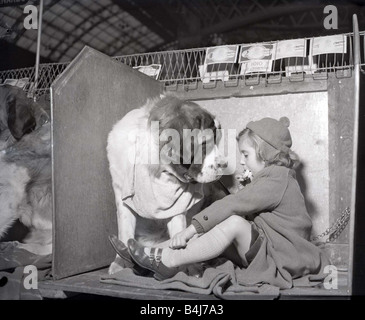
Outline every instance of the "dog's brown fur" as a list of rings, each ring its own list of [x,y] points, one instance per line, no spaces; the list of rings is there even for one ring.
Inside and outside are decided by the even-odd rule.
[[[51,253],[52,247],[52,201],[51,178],[51,164],[50,123],[47,123],[48,116],[44,109],[38,104],[29,99],[25,100],[21,92],[10,89],[11,101],[15,101],[16,106],[23,105],[30,109],[24,113],[34,119],[34,131],[30,132],[28,126],[22,126],[25,130],[15,138],[8,127],[3,130],[9,136],[3,144],[4,148],[0,155],[0,239],[5,234],[7,229],[18,219],[29,228],[30,232],[21,247],[33,253],[42,255]],[[5,112],[7,107],[6,103],[1,105],[3,117],[3,127],[7,125]],[[21,113],[15,113],[16,117]],[[7,97],[5,101],[10,101]]]

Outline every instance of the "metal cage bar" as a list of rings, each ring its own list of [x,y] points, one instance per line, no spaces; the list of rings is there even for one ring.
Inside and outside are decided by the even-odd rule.
[[[264,71],[251,73],[241,72],[242,65],[236,61],[235,63],[220,63],[216,65],[214,71],[207,74],[202,74],[202,67],[204,63],[207,47],[201,48],[127,55],[112,58],[133,68],[153,66],[159,66],[159,73],[153,75],[158,81],[162,82],[167,89],[175,88],[180,84],[186,89],[196,88],[203,78],[209,83],[204,83],[203,87],[214,87],[217,81],[223,81],[225,86],[236,86],[239,79],[247,86],[256,85],[263,81],[267,83],[280,83],[285,76],[291,81],[303,81],[306,76],[315,79],[324,79],[328,77],[328,73],[334,72],[337,78],[351,77],[354,67],[354,33],[342,34],[347,44],[346,52],[321,54],[316,56],[316,61],[307,61],[308,65],[305,65],[305,60],[312,56],[310,52],[300,57],[276,59],[276,50],[274,54],[272,68],[268,68]],[[52,83],[63,71],[70,62],[64,63],[54,63],[40,64],[37,88],[34,93],[36,97],[47,94]],[[35,80],[35,72],[34,67],[0,71],[0,84],[13,79],[28,79],[29,84],[23,88],[31,93]],[[365,30],[359,33],[361,54],[359,64],[360,68],[364,73],[365,65]],[[262,43],[242,44],[236,46],[259,45],[277,45],[280,41],[271,41]],[[314,38],[301,38],[307,47]],[[225,71],[228,76],[219,77],[219,72]],[[288,75],[287,68],[290,67],[292,71]]]
[[[355,210],[356,208],[356,194],[357,172],[358,143],[359,125],[359,115],[360,93],[360,75],[361,63],[360,40],[360,35],[358,27],[358,21],[357,16],[355,13],[353,16],[354,44],[354,99],[353,103],[354,113],[353,146],[352,180],[351,191],[351,209],[349,239],[349,261],[348,284],[348,288],[350,288],[349,294],[352,295],[353,286],[353,282],[354,246],[354,238],[356,214]]]

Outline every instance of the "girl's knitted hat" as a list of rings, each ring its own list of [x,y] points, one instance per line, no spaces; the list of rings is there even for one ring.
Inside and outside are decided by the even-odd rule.
[[[280,152],[288,153],[292,145],[292,141],[289,129],[290,122],[287,117],[282,117],[279,121],[272,118],[264,118],[258,121],[252,121],[248,123],[246,127],[252,131],[263,140],[269,145],[263,147],[262,154],[264,160],[268,160],[272,159]]]

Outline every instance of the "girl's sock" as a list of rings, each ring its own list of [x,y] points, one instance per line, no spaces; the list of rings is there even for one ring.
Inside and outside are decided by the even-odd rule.
[[[188,242],[187,247],[183,249],[179,249],[163,248],[161,260],[167,267],[174,267],[181,266],[187,264],[198,262],[206,261],[217,257],[223,253],[227,247],[231,244],[231,240],[227,237],[222,229],[218,226],[216,226],[208,232],[197,238]]]

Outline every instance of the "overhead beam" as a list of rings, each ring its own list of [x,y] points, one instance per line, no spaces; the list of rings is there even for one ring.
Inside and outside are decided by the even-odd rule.
[[[82,31],[79,35],[74,37],[71,43],[67,45],[67,46],[64,50],[60,51],[59,52],[59,57],[58,59],[62,58],[64,54],[68,53],[67,52],[76,42],[81,41],[82,37],[96,27],[111,17],[116,15],[120,12],[114,13],[111,12],[109,7],[108,6],[104,6],[97,16],[93,14],[95,13],[89,10],[90,14],[90,15],[82,20],[79,24],[75,25],[75,30],[79,30],[83,26],[88,23],[89,23],[92,17],[96,17],[97,20],[90,24],[90,26]],[[59,45],[65,43],[67,38],[71,35],[67,33],[65,33],[65,34],[61,40],[53,47],[48,55],[48,57],[50,57],[59,49]],[[101,15],[105,11],[109,13],[110,13],[106,18]]]

